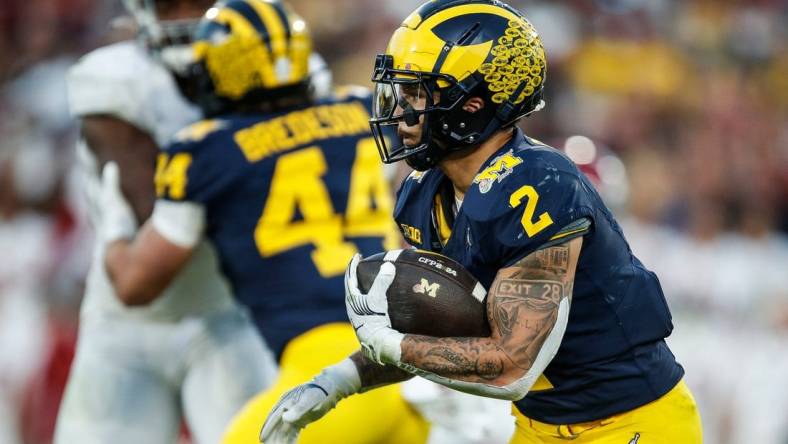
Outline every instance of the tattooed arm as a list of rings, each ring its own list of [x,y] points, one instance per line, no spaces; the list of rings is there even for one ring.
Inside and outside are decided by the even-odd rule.
[[[407,370],[456,389],[482,395],[510,399],[524,396],[555,354],[564,331],[576,268],[583,238],[575,238],[563,244],[534,252],[512,266],[499,270],[489,293],[487,307],[492,336],[485,338],[440,338],[406,334],[401,344],[401,366]]]
[[[358,352],[341,362],[325,369],[310,382],[299,386],[284,395],[268,416],[260,436],[264,442],[276,441],[281,437],[296,437],[299,429],[321,417],[336,405],[338,401],[353,394],[408,379],[415,374],[455,389],[478,395],[513,400],[522,399],[557,351],[566,324],[574,277],[583,238],[576,238],[563,244],[538,251],[522,259],[513,266],[500,270],[488,295],[488,315],[492,335],[487,338],[439,338],[406,334],[399,344],[401,355],[392,361],[398,365],[380,365]]]

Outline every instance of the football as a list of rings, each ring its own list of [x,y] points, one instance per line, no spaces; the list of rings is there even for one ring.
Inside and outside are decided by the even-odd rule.
[[[379,253],[361,260],[356,271],[360,289],[364,292],[368,291],[378,272],[381,265],[386,261],[393,263],[396,269],[396,275],[387,292],[390,316],[393,328],[403,333],[426,335],[438,337],[484,337],[490,334],[486,311],[486,290],[474,277],[457,262],[443,255],[421,250],[405,249]]]

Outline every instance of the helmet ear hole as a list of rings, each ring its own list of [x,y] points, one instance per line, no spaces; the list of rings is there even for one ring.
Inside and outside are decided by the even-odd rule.
[[[484,108],[485,104],[484,100],[479,97],[470,97],[465,103],[462,108],[464,111],[472,114],[477,112]]]

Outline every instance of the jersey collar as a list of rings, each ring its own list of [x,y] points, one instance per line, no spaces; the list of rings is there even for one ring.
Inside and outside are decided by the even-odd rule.
[[[432,226],[434,235],[442,248],[445,248],[451,238],[456,218],[450,216],[448,212],[452,211],[451,207],[447,208],[441,196],[441,188],[445,180],[447,180],[440,169],[436,167],[436,172],[440,173],[435,180],[435,184],[433,190],[432,215]],[[487,159],[482,165],[477,173],[477,178],[487,170],[493,167],[492,175],[494,175],[495,165],[498,159],[517,148],[527,143],[527,139],[520,128],[516,127],[509,141]],[[512,163],[502,162],[502,168],[498,175],[491,180],[501,179],[511,173]],[[459,209],[456,217],[458,218],[463,209]],[[473,184],[482,184],[475,179]],[[516,162],[522,162],[519,158]],[[468,194],[464,197],[468,199]]]

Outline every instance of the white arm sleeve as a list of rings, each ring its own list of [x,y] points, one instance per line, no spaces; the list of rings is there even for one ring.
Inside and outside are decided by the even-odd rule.
[[[163,200],[156,200],[151,218],[153,226],[159,234],[174,244],[184,248],[196,247],[203,235],[206,222],[206,214],[204,205],[192,202],[175,202]]]
[[[449,379],[401,362],[396,365],[404,370],[453,389],[475,395],[506,400],[515,401],[522,399],[528,392],[558,351],[567,325],[570,306],[569,298],[564,298],[559,304],[557,319],[553,328],[541,348],[533,364],[523,377],[505,386],[499,386],[481,383],[474,383]]]

